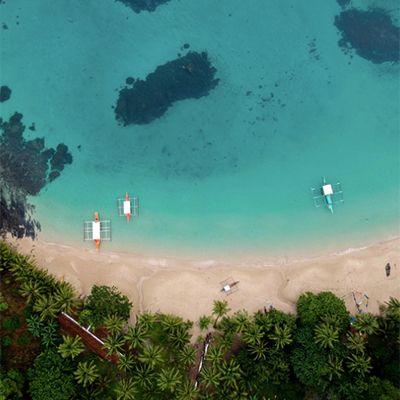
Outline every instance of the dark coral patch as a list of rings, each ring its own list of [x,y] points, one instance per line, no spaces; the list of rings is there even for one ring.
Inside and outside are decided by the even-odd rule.
[[[171,0],[115,0],[122,3],[131,8],[134,12],[139,13],[142,11],[147,11],[151,12],[155,10],[159,5],[167,3],[167,2]]]
[[[216,69],[212,67],[208,59],[207,53],[190,52],[185,56],[177,59],[160,66],[153,72],[148,75],[144,81],[138,79],[132,88],[123,88],[119,93],[119,98],[115,110],[116,117],[123,125],[136,124],[146,124],[162,116],[175,101],[191,98],[199,98],[208,95],[209,91],[217,86],[219,80],[215,78]]]
[[[35,229],[40,229],[40,224],[32,218],[33,207],[27,201],[27,195],[37,195],[47,183],[52,181],[59,176],[64,165],[72,163],[72,157],[66,145],[60,144],[54,149],[45,147],[45,142],[43,138],[37,138],[30,140],[25,140],[23,136],[25,128],[22,122],[22,114],[16,113],[7,121],[0,120],[0,128],[2,132],[0,136],[0,185],[1,191],[0,195],[1,209],[0,233],[8,232],[17,237],[26,236],[35,237]]]
[[[3,102],[9,100],[11,96],[11,89],[7,86],[1,86],[0,89],[0,102]]]
[[[400,28],[394,25],[390,16],[384,9],[372,9],[365,11],[354,9],[350,9],[339,14],[335,19],[335,24],[342,34],[342,38],[338,44],[345,50],[354,49],[358,55],[374,63],[393,62],[398,62],[400,59]]]

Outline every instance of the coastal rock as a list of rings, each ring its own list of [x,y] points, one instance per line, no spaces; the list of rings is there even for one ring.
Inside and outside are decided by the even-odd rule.
[[[64,165],[72,163],[72,157],[65,144],[59,144],[56,149],[46,148],[44,138],[35,138],[31,140],[25,140],[23,136],[25,128],[22,122],[22,114],[16,113],[10,117],[8,122],[0,119],[0,185],[1,191],[0,195],[1,207],[0,234],[8,232],[17,237],[26,236],[35,237],[35,230],[40,228],[39,223],[32,218],[33,208],[27,201],[27,195],[37,195],[47,183],[52,181],[59,176]],[[50,171],[50,164],[53,171]]]
[[[354,8],[341,12],[335,19],[335,24],[341,33],[342,37],[339,42],[339,46],[346,52],[352,49],[360,56],[374,63],[395,62],[399,62],[400,58],[400,28],[394,25],[390,16],[384,9],[370,9],[366,11],[355,9]]]
[[[26,202],[26,197],[21,194],[14,194],[7,198],[4,188],[0,192],[0,234],[10,233],[13,237],[21,238],[25,236],[35,239],[37,231],[40,231],[40,223],[32,217],[34,207]]]
[[[156,70],[148,75],[145,80],[136,80],[132,88],[123,88],[119,93],[119,97],[115,109],[116,119],[124,125],[135,124],[147,124],[162,116],[175,101],[191,98],[199,98],[208,95],[209,91],[217,86],[219,80],[215,78],[216,69],[211,66],[206,52],[199,53],[195,52],[190,52],[184,56],[157,67]]]
[[[0,102],[4,102],[10,99],[12,90],[7,86],[1,86],[0,89]]]
[[[171,0],[115,0],[122,3],[131,8],[134,12],[139,13],[142,11],[147,11],[151,12],[155,10],[159,5],[167,3],[167,2]]]

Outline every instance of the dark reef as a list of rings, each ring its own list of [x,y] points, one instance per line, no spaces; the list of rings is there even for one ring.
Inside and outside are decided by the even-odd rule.
[[[124,88],[119,92],[119,96],[115,110],[116,117],[123,125],[136,124],[146,124],[162,116],[175,101],[191,98],[199,98],[208,95],[209,91],[217,86],[219,80],[215,78],[216,69],[211,66],[206,52],[199,53],[190,51],[187,55],[157,67],[156,70],[148,75],[145,80],[136,80],[132,88]]]
[[[337,3],[343,8],[345,8],[350,4],[351,0],[337,0]]]
[[[346,51],[353,49],[360,56],[374,63],[393,62],[398,62],[400,59],[400,28],[394,25],[390,16],[384,9],[370,9],[366,11],[355,9],[350,9],[339,14],[335,19],[335,25],[340,30],[342,37],[338,44]]]
[[[59,176],[65,165],[72,163],[72,157],[65,144],[59,144],[56,149],[46,148],[44,138],[37,138],[30,140],[25,140],[23,136],[26,127],[22,124],[22,114],[16,113],[7,121],[0,120],[0,164],[1,212],[0,233],[9,232],[19,238],[23,231],[25,235],[34,237],[36,228],[40,228],[39,224],[31,218],[29,213],[34,209],[26,201],[27,195],[36,195],[49,182]]]
[[[0,89],[0,102],[3,102],[9,100],[11,96],[11,89],[7,86],[1,86]]]
[[[151,12],[155,10],[159,5],[167,3],[167,2],[171,0],[115,0],[122,3],[131,8],[134,12],[139,13],[142,11],[147,11]]]

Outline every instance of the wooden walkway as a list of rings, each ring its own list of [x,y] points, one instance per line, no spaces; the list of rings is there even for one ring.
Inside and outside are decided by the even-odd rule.
[[[88,330],[80,325],[77,321],[67,314],[63,312],[58,316],[58,321],[62,329],[66,331],[69,334],[74,336],[76,335],[80,337],[87,348],[88,348],[102,358],[110,361],[116,364],[118,361],[118,357],[116,354],[108,355],[107,350],[104,346],[104,342],[98,337]]]

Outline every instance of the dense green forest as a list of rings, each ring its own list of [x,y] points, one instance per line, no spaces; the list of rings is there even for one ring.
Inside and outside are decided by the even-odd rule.
[[[400,342],[400,301],[393,298],[382,308],[379,316],[363,313],[352,316],[347,311],[343,300],[328,292],[302,294],[297,301],[297,315],[287,314],[275,309],[260,311],[250,314],[244,310],[232,313],[226,301],[210,301],[210,314],[202,316],[199,321],[188,321],[174,315],[146,312],[135,316],[133,325],[128,324],[132,303],[114,287],[93,286],[89,297],[80,298],[69,283],[57,280],[35,264],[34,260],[19,254],[4,242],[0,242],[1,279],[0,288],[1,346],[0,399],[66,400],[71,399],[163,400],[220,399],[250,400],[285,399],[346,399],[389,400],[400,399]],[[66,329],[59,317],[64,311],[102,340],[103,358],[96,349],[91,351],[83,335],[71,335],[70,329]],[[195,339],[191,334],[195,323],[203,333]]]

